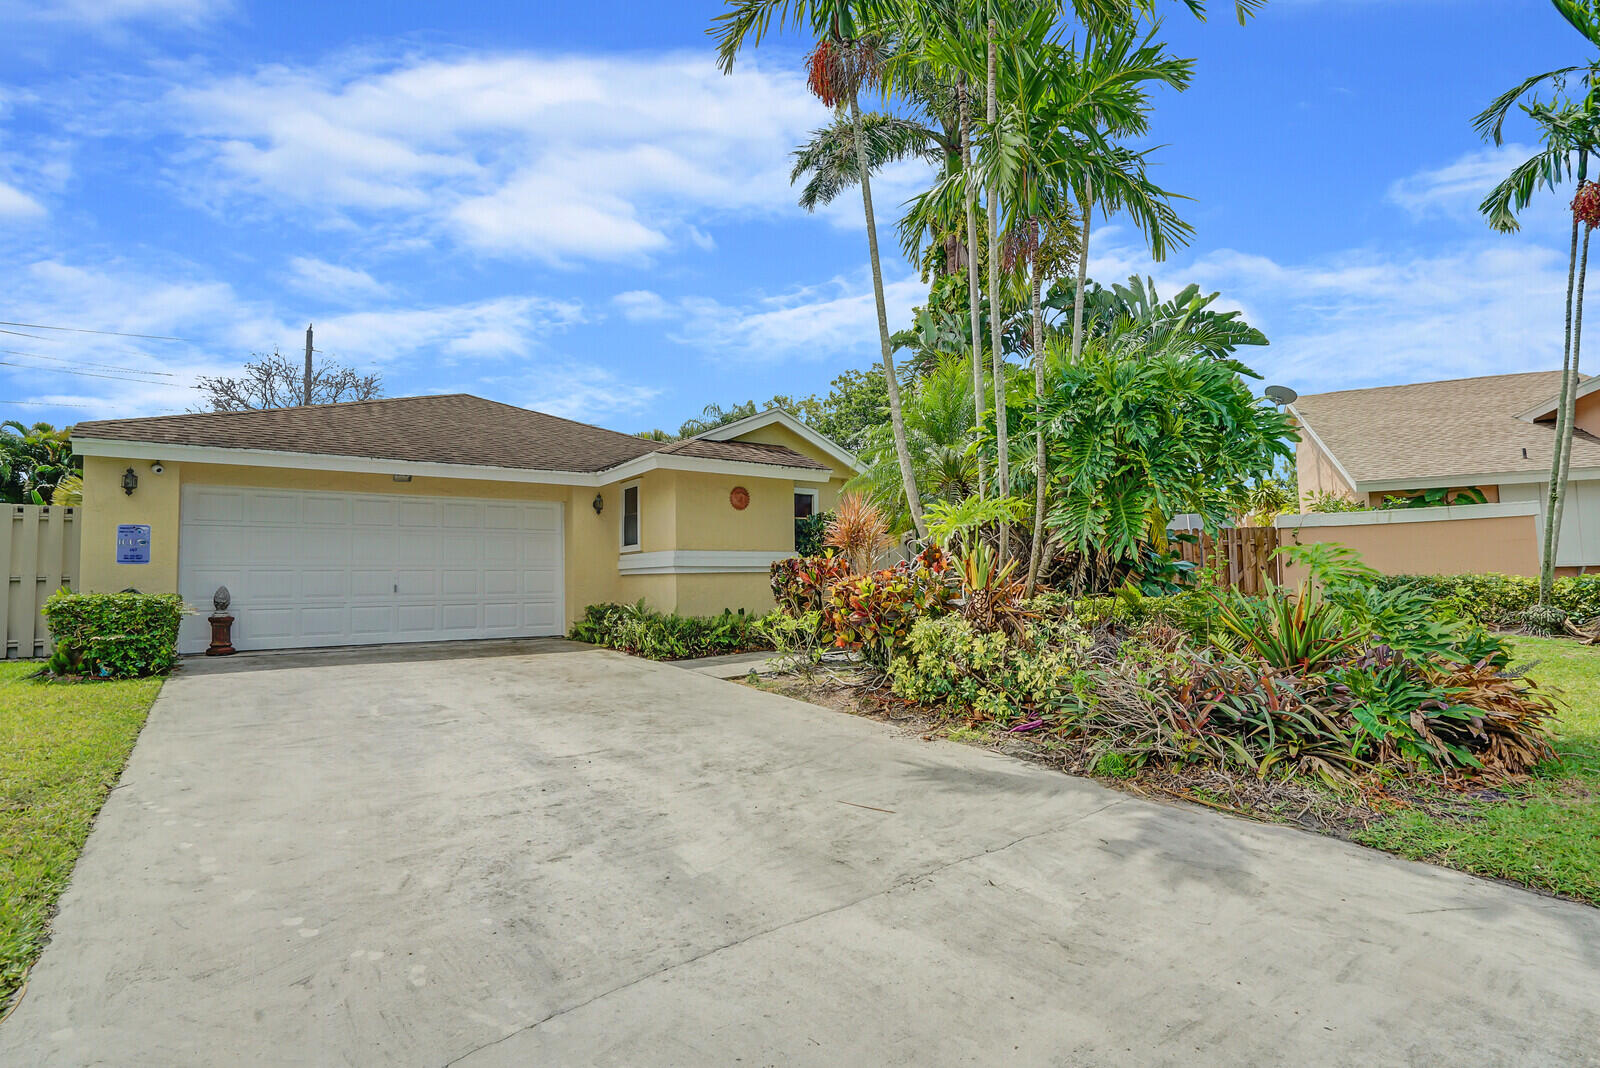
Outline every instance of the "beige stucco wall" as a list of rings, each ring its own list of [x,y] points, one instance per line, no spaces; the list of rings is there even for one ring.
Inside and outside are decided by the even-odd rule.
[[[1356,488],[1338,470],[1323,448],[1308,435],[1303,435],[1296,449],[1296,469],[1301,507],[1305,507],[1317,493],[1330,493],[1354,497]]]
[[[1574,424],[1576,429],[1592,434],[1600,434],[1600,392],[1595,392],[1579,398],[1576,402]]]
[[[1536,577],[1539,572],[1539,551],[1536,516],[1522,515],[1485,518],[1405,521],[1400,519],[1359,525],[1287,527],[1299,517],[1284,517],[1279,526],[1280,544],[1340,543],[1358,551],[1367,564],[1387,574],[1458,574],[1495,572]],[[1303,576],[1293,568],[1285,568],[1285,584],[1297,584]],[[1406,513],[1390,512],[1385,515],[1399,517]]]
[[[91,457],[85,458],[80,589],[109,592],[131,587],[147,592],[177,591],[181,487],[186,483],[332,492],[561,501],[564,506],[566,604],[569,620],[579,617],[586,605],[606,601],[634,602],[642,598],[660,610],[710,615],[725,608],[762,612],[773,607],[766,573],[652,575],[619,574],[622,487],[637,482],[640,488],[641,552],[684,550],[761,551],[781,555],[793,552],[792,481],[781,479],[663,470],[596,488],[418,476],[402,484],[386,474],[171,462],[161,476],[150,472],[150,461]],[[151,525],[151,564],[115,564],[115,530],[125,522]],[[118,482],[129,465],[139,474],[138,489],[125,496]],[[734,510],[729,496],[734,486],[744,486],[751,496],[748,509]],[[598,492],[604,504],[598,516],[591,503]]]

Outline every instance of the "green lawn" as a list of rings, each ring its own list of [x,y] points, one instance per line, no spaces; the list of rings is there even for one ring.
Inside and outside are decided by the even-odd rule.
[[[0,1012],[8,1005],[46,939],[56,900],[64,889],[96,815],[124,765],[162,682],[158,679],[76,684],[49,684],[28,679],[38,663],[0,661]]]
[[[1414,811],[1391,817],[1355,836],[1367,845],[1485,875],[1505,878],[1600,905],[1600,649],[1558,639],[1516,638],[1518,658],[1540,685],[1557,693],[1562,707],[1555,744],[1561,760],[1529,783],[1509,790],[1508,800],[1470,802],[1459,816],[1437,816]]]

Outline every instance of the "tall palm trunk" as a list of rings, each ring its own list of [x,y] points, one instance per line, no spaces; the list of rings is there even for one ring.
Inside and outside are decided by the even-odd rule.
[[[963,173],[966,234],[968,250],[967,276],[970,319],[974,409],[974,426],[981,433],[986,390],[982,354],[982,334],[979,292],[980,288],[978,258],[976,210],[976,191],[973,185],[970,118],[966,75],[963,71],[958,77],[957,90]],[[987,495],[987,462],[980,448],[978,455],[978,495],[981,499]]]
[[[992,367],[996,420],[997,476],[997,496],[1007,496],[1010,492],[1007,417],[1005,399],[1005,380],[1002,349],[1003,320],[999,288],[998,192],[996,184],[991,183],[987,191],[989,311]],[[992,136],[998,117],[997,82],[997,21],[991,17],[988,23],[987,74],[987,116]],[[1009,531],[1002,525],[998,556],[999,562],[1002,567],[1008,558]]]
[[[1575,296],[1578,257],[1580,220],[1574,214],[1569,243],[1569,268],[1566,298],[1563,364],[1544,529],[1539,595],[1540,604],[1549,605],[1552,595],[1556,555],[1559,543],[1559,525],[1564,508],[1565,472],[1564,457],[1571,430],[1568,411],[1576,406],[1573,399],[1576,361],[1574,330]],[[1586,177],[1587,151],[1579,153],[1578,182],[1580,188]]]
[[[1041,250],[1037,246],[1034,251],[1031,275],[1031,294],[1032,337],[1035,385],[1034,415],[1036,446],[1036,471],[1033,527],[1025,587],[1026,596],[1033,596],[1042,560],[1044,537],[1044,515],[1047,489],[1046,446],[1043,422],[1043,396],[1046,378],[1042,314],[1042,294],[1043,274]]]
[[[1082,233],[1075,290],[1072,344],[1071,352],[1074,363],[1078,360],[1083,347],[1085,291],[1091,232],[1091,221],[1094,202],[1093,179],[1088,178],[1082,205]]]
[[[1566,501],[1571,455],[1575,433],[1575,420],[1576,396],[1581,366],[1581,341],[1587,262],[1592,231],[1585,227],[1578,263],[1578,273],[1573,313],[1571,369],[1570,374],[1571,383],[1567,391],[1566,406],[1566,430],[1560,442],[1561,456],[1559,478],[1562,490],[1557,502],[1552,523],[1558,538]],[[1556,553],[1552,546],[1552,562]]]
[[[854,144],[862,194],[882,359],[885,371],[891,422],[897,458],[908,507],[917,536],[925,539],[927,535],[920,496],[908,448],[899,387],[888,326],[885,298],[861,112],[856,94],[850,93],[850,103]]]

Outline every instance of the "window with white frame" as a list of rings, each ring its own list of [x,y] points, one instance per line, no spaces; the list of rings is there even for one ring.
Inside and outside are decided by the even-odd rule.
[[[622,549],[638,549],[640,545],[640,514],[639,485],[635,483],[624,487],[622,491],[621,543]]]
[[[818,512],[818,491],[814,489],[807,489],[795,488],[794,493],[794,519],[808,518]]]

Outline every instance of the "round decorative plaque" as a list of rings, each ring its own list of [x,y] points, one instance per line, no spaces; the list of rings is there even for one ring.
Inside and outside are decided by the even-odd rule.
[[[746,488],[739,486],[735,486],[731,491],[729,497],[732,507],[736,510],[743,510],[747,508],[750,502],[750,495]]]

